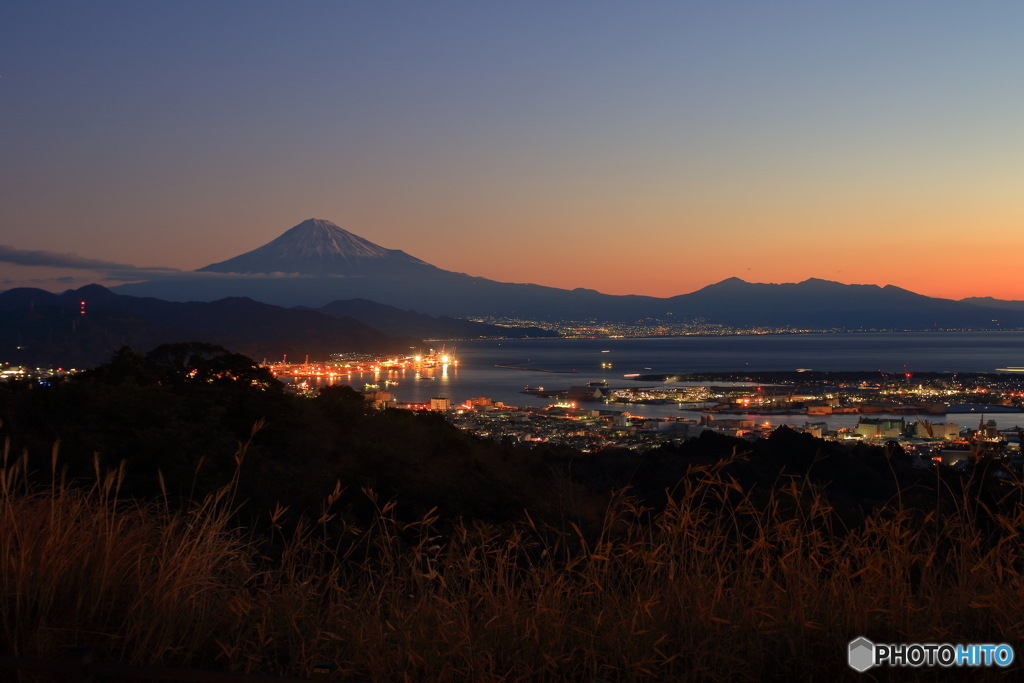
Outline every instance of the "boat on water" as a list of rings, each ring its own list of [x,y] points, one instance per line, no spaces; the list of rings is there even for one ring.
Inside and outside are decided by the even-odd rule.
[[[368,390],[375,389],[379,389],[379,385],[375,383],[368,383],[364,384],[364,389]]]
[[[588,382],[588,386],[595,387],[607,387],[609,383],[608,384],[608,380],[599,380],[593,381]]]

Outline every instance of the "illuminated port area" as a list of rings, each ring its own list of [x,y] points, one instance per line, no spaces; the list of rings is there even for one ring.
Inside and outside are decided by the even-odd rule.
[[[278,362],[262,363],[277,379],[284,381],[289,389],[306,394],[314,394],[318,386],[337,384],[351,385],[355,390],[371,391],[384,390],[399,385],[400,381],[408,377],[418,379],[431,379],[435,377],[445,377],[457,370],[459,361],[455,356],[455,348],[449,351],[442,349],[402,356],[385,356],[355,353],[333,354],[330,361],[310,362],[307,357],[302,363],[291,363],[285,358]],[[387,399],[383,407],[394,407]]]
[[[782,426],[823,439],[859,443],[899,445],[922,468],[937,463],[966,466],[983,451],[1015,469],[1020,469],[1024,418],[1024,383],[1020,377],[992,374],[915,377],[909,374],[863,379],[856,376],[867,373],[815,373],[802,369],[800,381],[776,372],[775,382],[756,383],[738,374],[691,386],[642,386],[634,387],[580,386],[562,390],[528,389],[524,392],[551,398],[555,403],[545,407],[514,407],[482,397],[470,399],[447,412],[452,423],[483,438],[504,439],[526,444],[557,443],[592,452],[608,448],[644,449],[696,437],[708,431],[749,440],[763,439]],[[642,417],[646,406],[673,405],[679,406],[678,416]]]
[[[74,368],[52,367],[27,367],[3,363],[0,367],[0,382],[15,381],[32,381],[45,385],[62,377],[75,374],[80,371]]]

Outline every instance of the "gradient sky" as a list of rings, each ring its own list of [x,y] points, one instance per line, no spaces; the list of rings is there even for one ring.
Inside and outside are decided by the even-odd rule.
[[[501,280],[662,296],[688,292],[733,275],[756,282],[791,282],[816,277],[851,283],[893,284],[932,296],[1024,298],[1024,2],[1000,2],[551,2],[353,2],[50,2],[0,2],[0,244],[126,264],[193,269],[258,247],[308,217],[324,218],[385,247],[398,248],[443,268]],[[57,291],[97,279],[102,272],[0,263],[0,289],[30,284]]]

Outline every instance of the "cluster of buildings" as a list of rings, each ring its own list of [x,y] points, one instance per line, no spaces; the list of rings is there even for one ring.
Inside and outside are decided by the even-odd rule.
[[[570,446],[588,452],[614,447],[638,449],[654,447],[668,440],[683,440],[698,435],[703,429],[695,420],[669,418],[649,419],[631,415],[627,412],[576,407],[568,403],[558,403],[543,407],[515,407],[492,401],[485,397],[479,397],[450,408],[446,415],[450,422],[481,437],[529,444],[554,443]]]
[[[825,431],[821,437],[860,439],[876,443],[897,442],[907,451],[925,460],[938,461],[949,466],[969,461],[980,448],[1009,460],[1020,460],[1022,453],[1021,447],[1024,432],[1016,426],[1000,429],[996,420],[980,417],[977,428],[965,427],[956,422],[934,422],[917,418],[909,420],[899,417],[891,416],[882,418],[861,418],[850,434]]]
[[[698,410],[719,414],[800,415],[821,417],[840,414],[911,415],[931,415],[1024,412],[1024,384],[1018,376],[987,375],[963,379],[948,377],[916,381],[904,377],[899,380],[817,381],[755,384],[751,382],[710,382],[697,386],[657,386],[614,388],[606,389],[593,400],[627,404],[660,404],[675,403],[685,410]],[[637,376],[642,381],[652,378]],[[577,399],[592,400],[578,395]]]
[[[403,407],[442,411],[453,425],[482,437],[529,444],[556,443],[591,452],[608,448],[647,449],[669,441],[678,443],[708,431],[751,440],[767,437],[778,426],[748,418],[705,415],[698,419],[669,417],[645,418],[618,411],[561,403],[543,407],[516,407],[479,397],[454,406],[448,399],[432,399],[430,404]],[[826,422],[805,422],[788,426],[816,437],[853,443],[860,442],[879,445],[897,442],[924,467],[936,461],[949,465],[966,462],[982,447],[1010,461],[1020,460],[1022,432],[1015,427],[1000,429],[996,421],[982,419],[976,429],[962,427],[959,423],[888,416],[880,418],[861,417],[855,427],[832,430]]]

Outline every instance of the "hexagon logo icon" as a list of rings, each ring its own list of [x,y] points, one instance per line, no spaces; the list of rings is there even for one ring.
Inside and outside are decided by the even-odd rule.
[[[862,636],[849,643],[848,649],[849,663],[850,667],[859,672],[863,672],[872,667],[874,663],[874,644]]]

